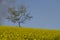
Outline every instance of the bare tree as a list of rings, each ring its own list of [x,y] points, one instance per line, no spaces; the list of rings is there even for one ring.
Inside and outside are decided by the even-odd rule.
[[[27,19],[31,19],[33,17],[29,15],[31,13],[27,13],[26,7],[25,6],[21,6],[17,11],[15,8],[8,8],[8,12],[10,13],[8,17],[6,18],[8,19],[14,23],[18,23],[19,27],[22,26],[20,24],[25,22]]]

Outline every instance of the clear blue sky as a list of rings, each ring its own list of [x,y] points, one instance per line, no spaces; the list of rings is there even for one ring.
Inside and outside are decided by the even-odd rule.
[[[28,12],[31,11],[31,14],[33,17],[31,21],[27,21],[26,23],[22,24],[21,25],[25,27],[31,27],[38,28],[42,28],[55,29],[60,29],[60,0],[16,0],[16,4],[17,6],[23,4],[27,7]],[[14,24],[10,22],[10,24],[6,19],[5,24],[6,25],[14,25]],[[17,24],[16,23],[16,25],[17,25]]]

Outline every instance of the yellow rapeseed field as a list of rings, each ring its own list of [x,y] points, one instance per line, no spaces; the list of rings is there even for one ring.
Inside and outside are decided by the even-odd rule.
[[[7,27],[3,26],[0,26],[0,40],[60,40],[60,30],[44,30],[46,29],[42,30],[44,29],[40,29],[28,28],[23,28],[13,27],[5,26]]]

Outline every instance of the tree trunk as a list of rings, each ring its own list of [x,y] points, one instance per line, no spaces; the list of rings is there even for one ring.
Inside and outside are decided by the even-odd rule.
[[[20,22],[18,23],[19,25],[20,28]]]

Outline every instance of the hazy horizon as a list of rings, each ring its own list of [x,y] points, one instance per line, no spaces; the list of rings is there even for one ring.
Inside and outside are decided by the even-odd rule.
[[[22,4],[26,6],[27,10],[27,12],[31,12],[30,16],[31,15],[34,17],[32,19],[23,24],[21,24],[21,26],[28,27],[38,28],[42,28],[55,29],[60,29],[60,0],[15,0],[16,3],[15,4],[16,8],[22,5]],[[16,25],[18,24],[13,24],[13,23],[7,20],[4,20],[3,23],[5,25]],[[6,5],[8,2],[5,4]],[[13,3],[12,2],[12,4],[13,4]]]

